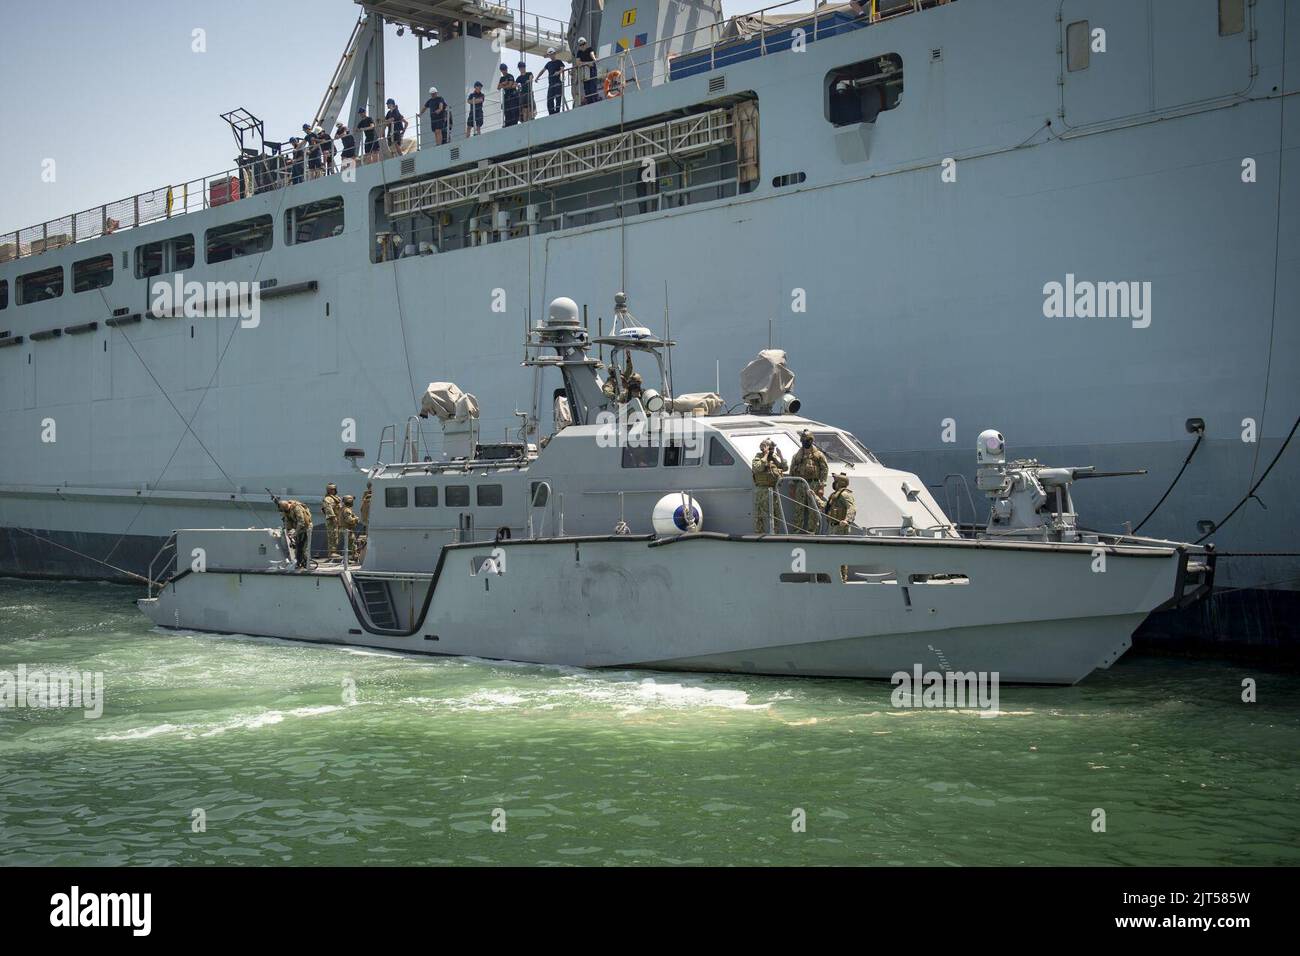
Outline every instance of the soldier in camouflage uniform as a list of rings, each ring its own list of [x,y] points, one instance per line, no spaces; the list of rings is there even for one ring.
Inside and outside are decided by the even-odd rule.
[[[820,516],[829,468],[825,455],[815,446],[811,432],[806,429],[800,432],[801,448],[791,462],[790,475],[797,478],[803,478],[807,484],[795,483],[793,493],[795,502],[794,524],[798,533],[817,534],[820,527]]]
[[[340,527],[348,533],[348,554],[350,563],[357,563],[359,554],[364,548],[366,536],[357,534],[356,530],[361,521],[351,508],[355,500],[353,495],[345,495],[342,499],[342,509],[340,515]]]
[[[767,533],[772,510],[772,500],[776,494],[774,490],[786,471],[786,466],[779,450],[771,439],[765,439],[760,445],[758,454],[750,461],[754,484],[754,529],[757,534]]]
[[[856,514],[856,501],[849,487],[847,473],[836,474],[833,480],[833,491],[827,501],[825,510],[829,521],[830,533],[834,535],[846,535],[851,533]]]
[[[300,501],[289,499],[282,499],[279,503],[286,537],[292,543],[296,566],[300,569],[307,569],[309,560],[311,533],[313,522],[310,510]]]
[[[368,530],[368,526],[369,516],[372,498],[372,483],[368,482],[362,498],[360,509],[360,520],[362,525]]]
[[[331,482],[326,488],[326,492],[322,500],[321,508],[325,519],[328,554],[331,559],[338,558],[342,555],[339,550],[340,542],[341,514],[342,502],[337,493],[337,486]]]

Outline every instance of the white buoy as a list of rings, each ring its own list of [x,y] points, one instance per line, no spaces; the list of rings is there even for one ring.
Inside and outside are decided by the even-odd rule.
[[[684,533],[701,531],[703,522],[703,512],[698,502],[687,494],[679,492],[666,495],[657,502],[653,511],[652,521],[655,532],[661,535],[678,535]]]

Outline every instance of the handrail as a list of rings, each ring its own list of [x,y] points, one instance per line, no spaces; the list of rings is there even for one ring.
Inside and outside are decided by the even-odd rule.
[[[153,587],[154,585],[154,569],[158,560],[169,548],[175,553],[177,532],[173,531],[164,542],[158,551],[151,560],[148,571],[147,594],[148,599],[154,597]],[[165,582],[159,581],[160,585],[165,586]]]
[[[165,185],[47,221],[0,234],[0,263],[58,249],[75,243],[213,208],[315,177],[304,167],[300,173],[293,172],[293,149],[289,147],[276,154],[265,154],[246,164],[180,183]],[[645,46],[616,51],[587,64],[565,67],[566,87],[575,109],[581,104],[583,82],[595,85],[590,94],[600,101],[601,64],[613,69],[626,60],[650,63],[650,77],[623,75],[622,96],[670,82],[672,61],[679,56],[694,56],[709,52],[708,71],[719,67],[718,48],[744,44],[754,36],[722,37],[722,24],[710,24],[660,39]],[[863,0],[863,11],[847,29],[853,29],[946,3],[952,0],[909,0],[882,14],[877,8],[877,0]],[[768,46],[768,14],[807,0],[786,0],[730,19],[733,24],[758,17],[759,27],[757,57],[785,51],[790,44]],[[815,40],[821,36],[821,20],[846,9],[846,4],[827,5],[807,11]],[[466,102],[453,103],[448,144],[465,125]],[[384,121],[376,119],[377,154],[383,161],[397,156],[384,137]],[[539,119],[538,102],[545,106],[546,90],[535,75],[532,86],[534,116]],[[504,106],[490,97],[484,105],[484,118],[504,118]],[[707,30],[706,43],[672,52],[672,45],[696,36]],[[371,162],[364,150],[364,136],[351,130],[356,139],[356,163]],[[413,144],[418,148],[424,127],[421,116],[405,117],[416,126]],[[334,145],[334,162],[340,163],[340,146]],[[263,164],[261,183],[254,167]],[[584,75],[595,65],[596,76]],[[267,159],[278,168],[266,170]]]

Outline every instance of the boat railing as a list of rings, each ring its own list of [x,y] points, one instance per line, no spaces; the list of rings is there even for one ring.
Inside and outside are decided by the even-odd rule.
[[[797,31],[802,31],[801,42],[809,42],[952,1],[939,0],[862,0],[862,12],[847,16],[853,7],[839,3],[797,13],[781,12],[809,0],[785,0],[744,15],[599,57],[594,62],[568,66],[565,73],[566,110],[624,96],[689,75],[715,70],[741,60],[791,50]],[[424,119],[411,113],[406,138],[391,146],[379,128],[377,152],[365,154],[361,135],[355,134],[358,157],[342,161],[342,144],[335,137],[331,162],[312,168],[307,149],[296,158],[292,147],[287,144],[277,153],[251,157],[246,163],[178,184],[168,184],[61,217],[0,234],[0,263],[228,204],[361,164],[405,155],[434,138]],[[484,128],[490,131],[504,125],[506,109],[493,88],[484,105]],[[453,103],[449,142],[465,139],[466,102]],[[533,81],[532,107],[538,117],[546,107],[547,84],[539,77]],[[508,47],[511,35],[507,29],[502,37]]]
[[[176,551],[176,540],[177,534],[174,530],[167,538],[151,560],[148,571],[147,596],[152,599],[155,595],[155,583],[159,584],[159,591],[165,585],[167,581],[155,578],[155,568],[166,553],[170,552],[174,558]],[[164,562],[163,568],[167,567]]]

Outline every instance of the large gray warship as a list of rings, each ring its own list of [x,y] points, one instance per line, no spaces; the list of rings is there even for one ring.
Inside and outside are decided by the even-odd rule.
[[[1300,368],[1296,75],[1300,17],[1286,0],[883,0],[850,6],[788,4],[729,19],[711,2],[576,1],[570,23],[553,23],[470,1],[362,1],[359,20],[314,120],[326,129],[362,105],[383,116],[384,21],[402,26],[419,50],[421,89],[441,88],[454,111],[451,142],[436,143],[423,116],[408,148],[342,175],[292,181],[249,111],[227,114],[241,141],[238,167],[4,234],[0,247],[0,574],[126,578],[142,574],[174,528],[265,524],[274,517],[262,488],[310,500],[326,477],[357,493],[361,476],[343,466],[339,449],[404,414],[433,373],[477,381],[485,431],[504,435],[528,400],[516,378],[520,333],[558,290],[575,297],[597,335],[610,287],[668,312],[693,343],[675,373],[706,382],[776,337],[803,372],[803,399],[924,483],[957,524],[984,520],[959,478],[983,423],[998,422],[1027,458],[1091,462],[1104,471],[1147,470],[1147,475],[1079,486],[1079,505],[1097,529],[1216,544],[1221,554],[1214,599],[1145,626],[1151,641],[1172,634],[1296,650],[1299,514],[1288,493],[1299,477]],[[575,106],[588,89],[567,87],[568,110],[548,117],[540,82],[537,119],[506,127],[493,91],[481,136],[464,137],[465,92],[476,77],[491,82],[498,62],[555,48],[567,59],[582,35],[598,54],[593,104]],[[247,323],[200,294],[195,310],[158,307],[157,282],[257,283],[261,319]]]

